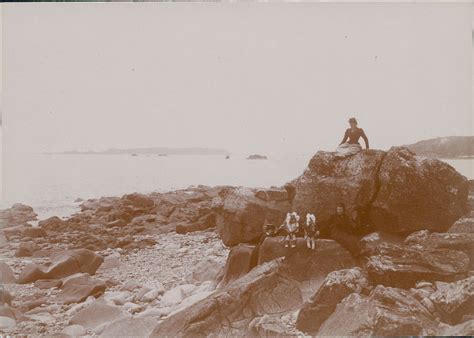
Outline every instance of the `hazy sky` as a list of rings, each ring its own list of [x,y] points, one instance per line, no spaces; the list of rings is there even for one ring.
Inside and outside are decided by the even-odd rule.
[[[333,148],[340,142],[349,117],[356,116],[368,135],[373,148],[383,148],[439,136],[473,134],[471,106],[471,4],[324,4],[312,3],[232,4],[203,3],[63,4],[4,5],[4,149],[14,152],[31,151],[59,151],[73,149],[102,149],[111,147],[188,146],[221,147],[233,152],[252,153],[304,152]]]

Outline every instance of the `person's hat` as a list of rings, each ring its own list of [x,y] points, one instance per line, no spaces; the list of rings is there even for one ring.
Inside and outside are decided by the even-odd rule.
[[[351,123],[356,123],[357,125],[357,121],[355,117],[354,119],[353,117],[349,119],[348,122]]]

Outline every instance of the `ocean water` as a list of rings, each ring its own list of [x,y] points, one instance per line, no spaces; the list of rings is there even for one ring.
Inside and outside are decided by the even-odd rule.
[[[226,159],[222,156],[188,156],[180,155],[163,157],[155,155],[61,155],[35,154],[23,159],[16,158],[19,164],[15,166],[15,170],[8,172],[3,183],[3,197],[0,208],[9,207],[12,203],[19,202],[33,206],[41,219],[55,215],[66,216],[78,210],[79,202],[74,201],[79,198],[85,199],[106,196],[120,196],[127,193],[137,192],[148,193],[154,191],[167,191],[200,184],[207,185],[227,185],[257,187],[279,186],[299,176],[306,167],[311,155],[296,155],[281,157],[271,157],[267,160],[246,160],[244,155],[231,155],[231,159]],[[474,160],[445,160],[470,179],[474,178],[473,168]]]

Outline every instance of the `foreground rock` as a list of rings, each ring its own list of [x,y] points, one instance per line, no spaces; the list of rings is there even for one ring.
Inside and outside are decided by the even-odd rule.
[[[288,195],[285,189],[269,189],[263,190],[244,188],[230,188],[221,192],[218,199],[214,199],[214,208],[217,214],[217,229],[220,236],[225,245],[233,246],[239,243],[251,242],[255,242],[259,240],[263,232],[262,228],[266,221],[275,224],[273,225],[281,224],[290,208],[290,204],[288,199]]]
[[[78,249],[63,252],[53,256],[51,265],[47,267],[38,265],[33,263],[27,265],[21,273],[18,279],[19,284],[31,283],[43,279],[59,279],[78,273],[87,273],[93,276],[103,261],[102,257],[87,249]]]
[[[337,307],[335,311],[322,325],[318,333],[319,336],[404,336],[428,334],[433,334],[437,326],[434,316],[419,302],[406,291],[401,289],[383,287],[378,285],[368,296],[353,293],[344,299]]]
[[[334,311],[337,305],[346,297],[352,293],[361,293],[363,289],[368,286],[368,280],[360,268],[353,268],[332,272],[327,276],[322,285],[310,301],[303,306],[299,313],[296,324],[298,329],[311,335],[316,335],[321,325]]]
[[[474,316],[474,276],[469,278],[452,283],[437,283],[437,291],[430,295],[430,299],[433,303],[436,309],[440,314],[443,321],[450,324],[458,324],[462,322],[464,317],[470,317]]]
[[[351,267],[355,265],[349,253],[332,240],[319,240],[314,251],[310,252],[303,244],[302,240],[298,240],[298,247],[285,257],[276,258],[280,255],[281,238],[267,238],[259,250],[268,260],[273,255],[276,259],[265,262],[263,257],[259,265],[240,278],[219,289],[204,299],[183,310],[163,320],[153,331],[153,336],[160,336],[167,335],[171,336],[234,335],[250,335],[266,326],[258,318],[275,315],[282,316],[290,314],[299,309],[321,284],[328,273],[334,270]],[[248,255],[242,255],[248,261]],[[278,249],[272,250],[273,246]],[[331,256],[337,253],[336,257]]]
[[[290,278],[283,272],[285,264],[280,261],[273,261],[253,269],[250,273],[231,284],[226,288],[217,292],[187,308],[165,319],[155,327],[152,333],[153,337],[170,336],[202,336],[207,335],[224,336],[245,334],[252,319],[263,316],[269,313],[280,313],[295,310],[301,306],[303,300],[298,282]]]
[[[104,330],[106,326],[113,322],[126,319],[132,317],[129,313],[116,306],[108,304],[105,302],[98,300],[81,310],[71,318],[70,323],[72,325],[80,325],[86,329],[90,329],[99,334]]]

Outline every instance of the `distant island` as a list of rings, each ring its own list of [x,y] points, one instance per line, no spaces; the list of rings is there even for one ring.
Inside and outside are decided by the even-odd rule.
[[[201,148],[197,147],[183,148],[161,147],[152,147],[150,148],[139,148],[123,149],[113,148],[103,151],[79,151],[75,150],[71,151],[67,151],[54,154],[96,154],[117,155],[121,155],[123,154],[135,156],[140,155],[156,155],[160,156],[175,155],[228,155],[229,153],[226,149],[212,148]]]
[[[255,154],[253,155],[251,155],[246,158],[249,160],[264,160],[268,159],[267,156]]]
[[[474,158],[474,136],[451,136],[449,137],[441,137],[427,140],[423,140],[410,145],[406,145],[407,147],[418,155],[442,158],[460,159],[463,158]]]

